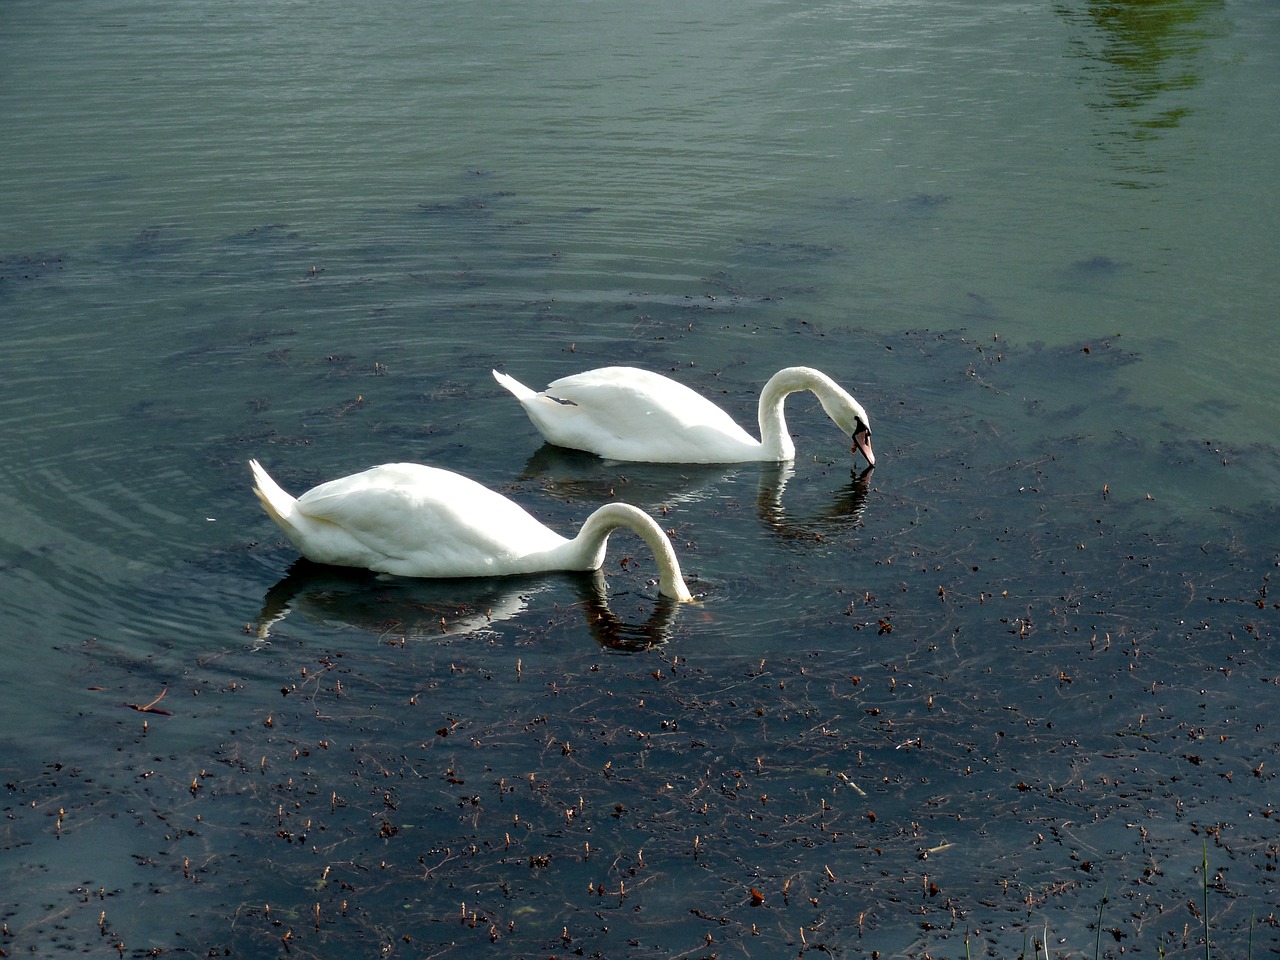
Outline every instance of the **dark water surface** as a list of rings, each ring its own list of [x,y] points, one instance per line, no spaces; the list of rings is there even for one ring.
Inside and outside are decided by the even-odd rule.
[[[390,5],[365,15],[333,3],[214,7],[139,1],[89,5],[10,2],[0,12],[0,116],[6,128],[0,242],[0,645],[0,951],[7,955],[452,956],[1268,956],[1280,947],[1276,705],[1280,699],[1274,358],[1276,271],[1274,60],[1280,17],[1265,3],[716,5]],[[601,502],[619,497],[661,517],[701,602],[675,609],[657,597],[652,561],[637,541],[615,537],[602,578],[561,574],[497,581],[394,582],[299,564],[249,492],[252,456],[292,491],[390,459],[450,466],[502,491],[566,534]],[[675,467],[613,463],[546,447],[488,372],[498,366],[532,385],[607,362],[667,371],[752,424],[759,387],[779,366],[805,362],[832,374],[869,408],[880,463],[867,475],[811,396],[790,400],[794,466]]]

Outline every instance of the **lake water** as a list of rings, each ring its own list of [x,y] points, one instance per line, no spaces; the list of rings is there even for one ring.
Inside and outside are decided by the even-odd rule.
[[[0,636],[6,667],[0,675],[0,951],[17,955],[588,956],[1265,956],[1280,947],[1277,752],[1280,398],[1275,367],[1280,9],[1261,0],[1133,2],[567,3],[241,3],[7,1],[0,10],[0,383]],[[387,582],[299,565],[250,492],[251,456],[293,491],[391,459],[446,465],[502,491],[566,533],[601,501],[620,497],[662,517],[701,603],[675,610],[657,600],[652,560],[625,536],[611,543],[604,584],[571,574],[488,582]],[[781,365],[816,365],[854,392],[872,415],[879,465],[866,477],[811,396],[790,400],[795,467],[667,467],[610,463],[546,447],[489,372],[497,366],[531,385],[611,362],[667,371],[752,425],[759,386]]]

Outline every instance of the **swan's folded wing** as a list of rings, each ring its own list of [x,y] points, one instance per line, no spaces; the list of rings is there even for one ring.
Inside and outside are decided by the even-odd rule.
[[[563,540],[511,501],[475,483],[451,483],[452,474],[423,483],[423,475],[401,476],[385,469],[381,475],[360,474],[316,487],[299,499],[299,507],[308,517],[338,526],[376,558],[363,564],[386,573],[426,577],[486,576],[517,571],[519,558],[531,552],[548,549]]]
[[[709,445],[720,446],[727,443],[749,449],[759,445],[725,411],[687,387],[663,376],[629,368],[606,368],[557,380],[548,387],[540,409],[529,413],[551,442],[619,459],[694,462],[703,459]]]
[[[665,376],[634,368],[612,367],[594,370],[560,379],[549,385],[544,394],[567,403],[566,414],[582,411],[599,421],[614,421],[643,429],[657,419],[676,427],[709,422],[737,427],[724,411],[688,387]]]
[[[332,485],[324,484],[303,495],[298,502],[298,509],[312,520],[324,521],[340,528],[370,550],[392,557],[401,557],[430,536],[430,531],[440,525],[434,510],[423,510],[409,491],[392,487],[364,486],[341,486],[339,481]]]

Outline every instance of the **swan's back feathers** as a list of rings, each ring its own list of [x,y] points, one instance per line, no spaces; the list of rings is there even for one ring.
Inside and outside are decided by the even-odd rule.
[[[566,542],[513,502],[467,478],[451,472],[418,464],[385,464],[357,474],[320,484],[292,502],[292,510],[280,511],[277,499],[262,498],[269,513],[303,554],[316,562],[361,567],[379,572],[418,577],[486,576],[525,572],[520,560],[529,554],[546,552]],[[279,489],[259,467],[254,471],[261,488],[264,476],[272,488]]]
[[[334,524],[351,534],[365,548],[386,558],[382,570],[389,573],[409,573],[416,576],[483,576],[521,571],[520,561],[526,554],[552,549],[565,541],[512,501],[461,475],[420,464],[402,463],[384,465],[318,486],[298,499],[299,510],[311,518]]]
[[[615,366],[596,369],[554,380],[544,391],[519,393],[496,371],[499,381],[518,398],[537,429],[553,444],[592,452],[609,459],[657,462],[732,462],[756,457],[760,444],[721,409],[691,389],[667,377],[637,368]]]

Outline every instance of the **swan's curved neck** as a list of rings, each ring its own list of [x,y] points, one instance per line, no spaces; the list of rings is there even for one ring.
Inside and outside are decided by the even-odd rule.
[[[639,508],[623,503],[609,503],[597,509],[587,518],[577,536],[566,544],[566,549],[585,562],[590,569],[597,569],[603,564],[608,537],[617,528],[625,528],[642,537],[653,553],[659,569],[659,589],[662,594],[679,601],[689,601],[693,598],[683,578],[678,560],[667,536],[653,519]]]
[[[817,370],[806,367],[789,367],[779,371],[771,377],[760,393],[758,417],[762,448],[771,460],[794,460],[795,449],[785,421],[784,404],[786,397],[792,393],[809,390],[823,400],[834,395],[841,390],[829,377]]]

